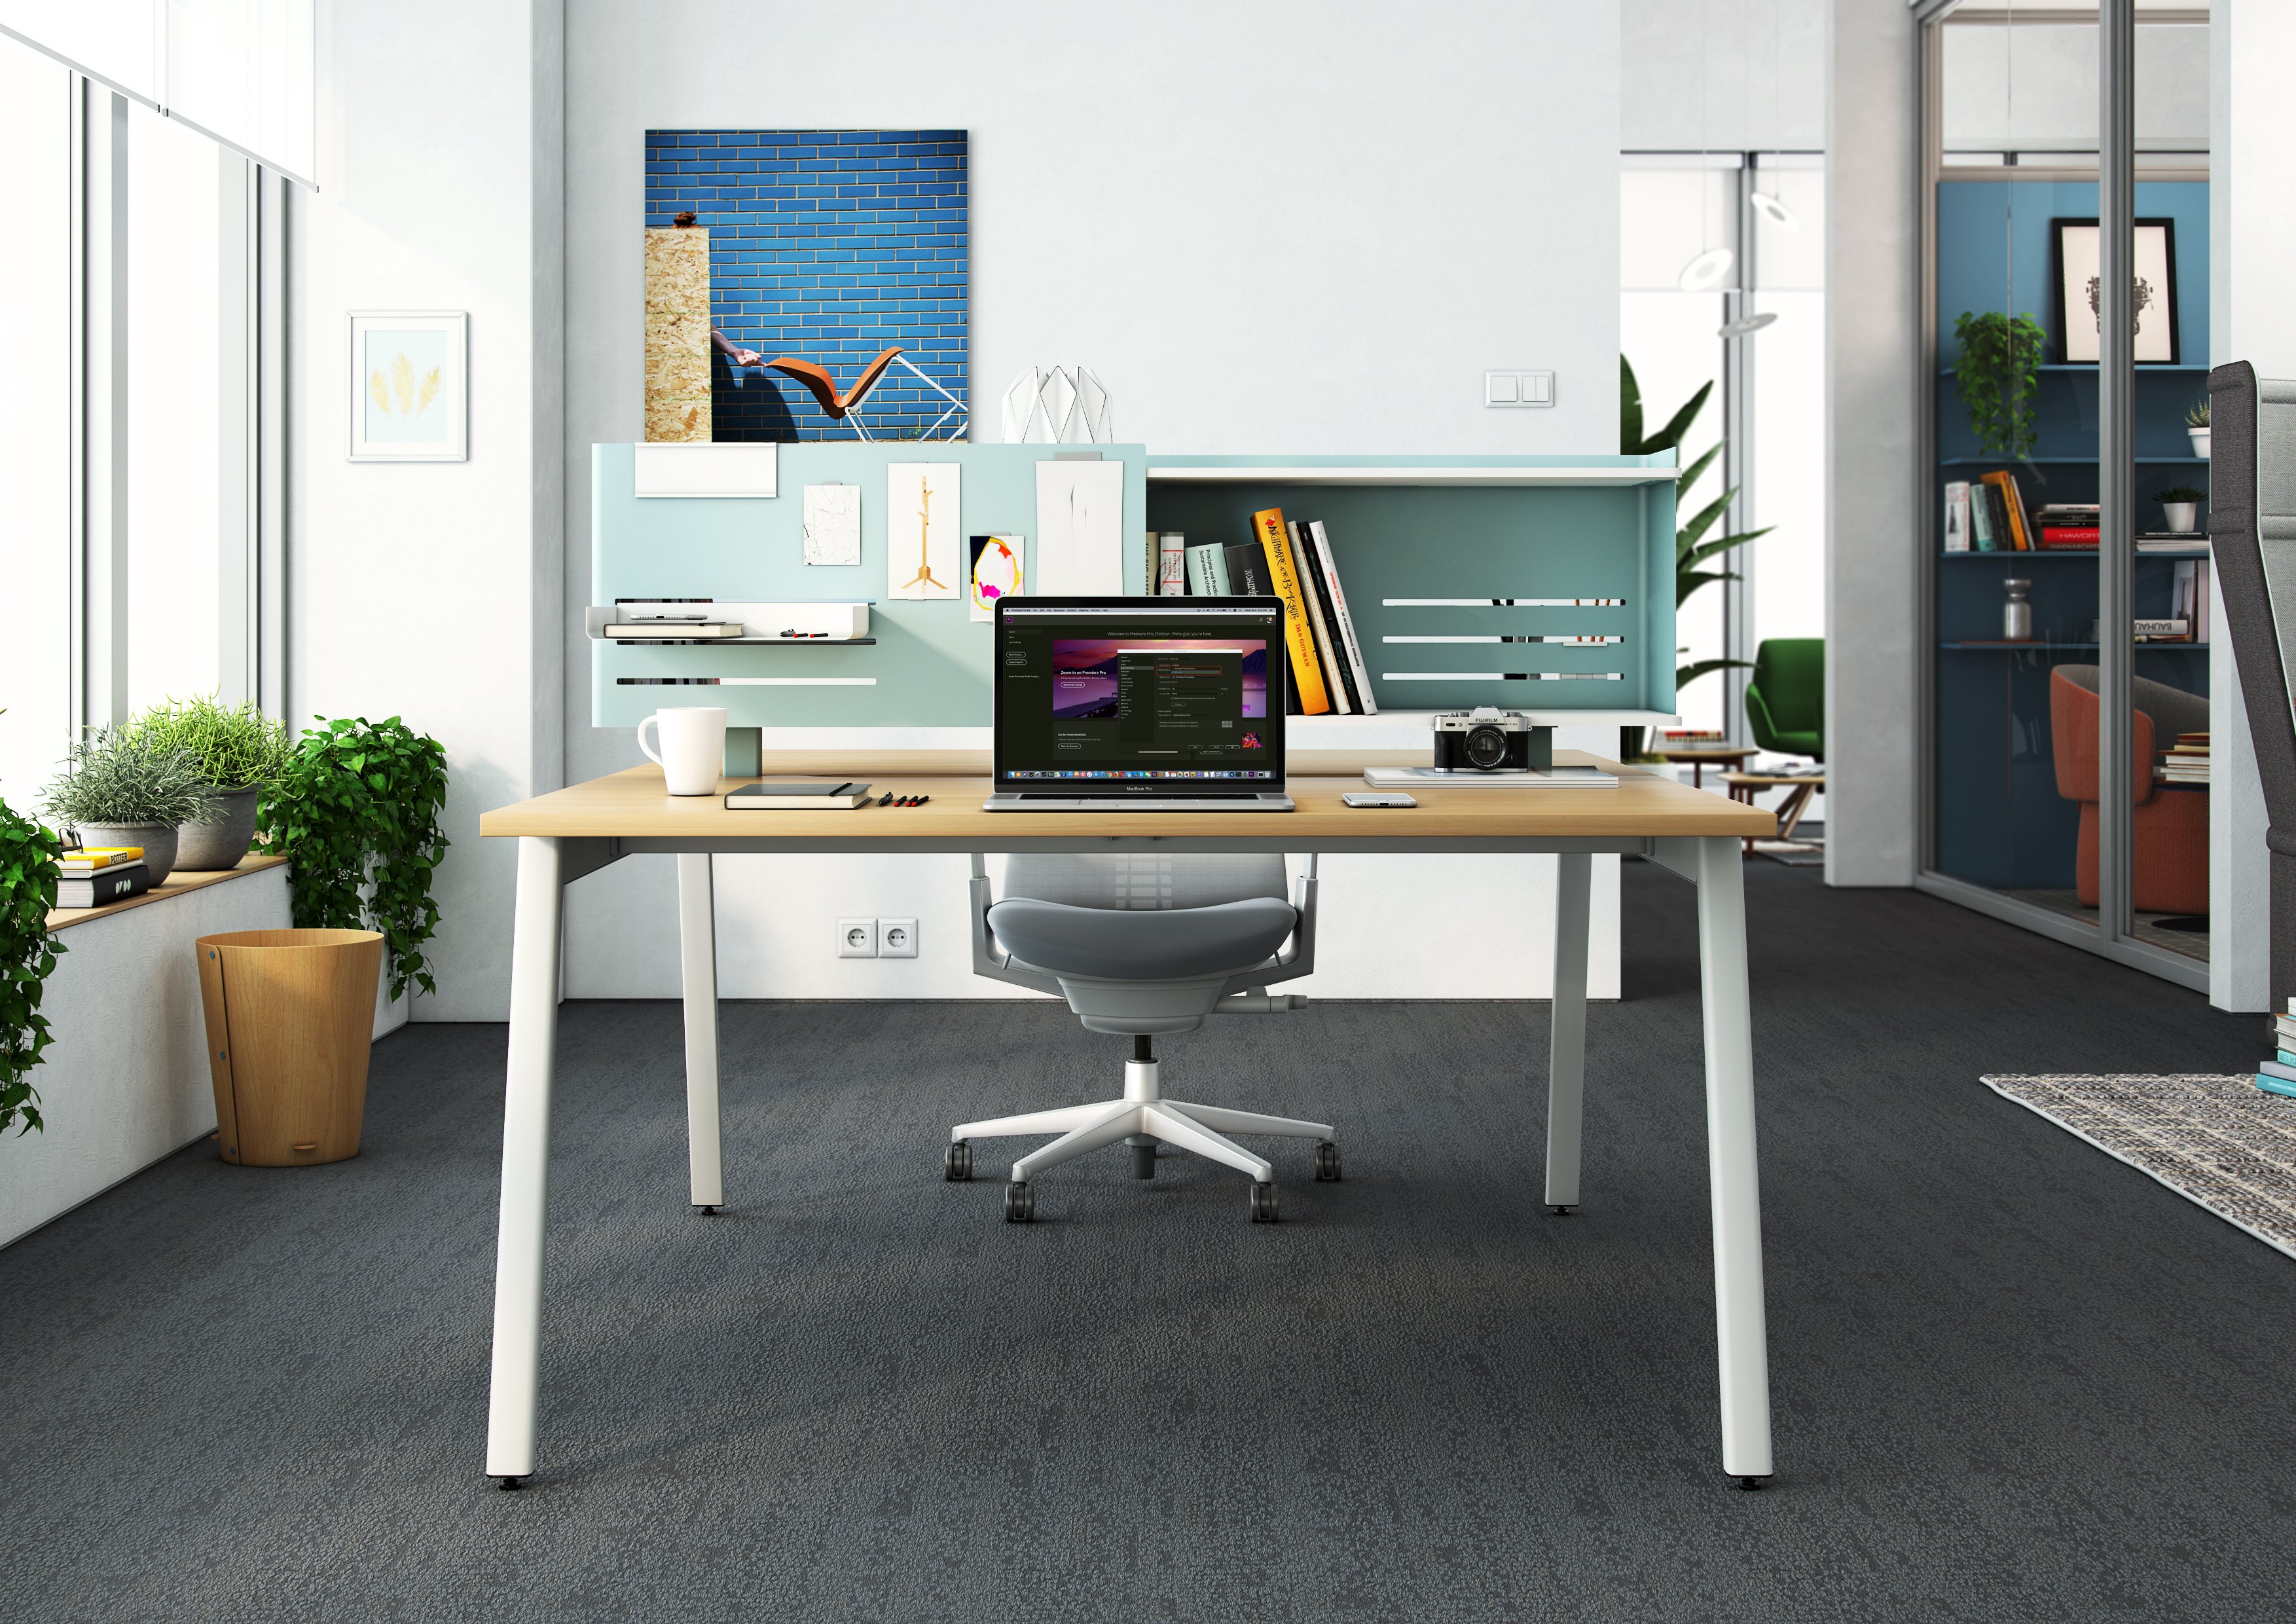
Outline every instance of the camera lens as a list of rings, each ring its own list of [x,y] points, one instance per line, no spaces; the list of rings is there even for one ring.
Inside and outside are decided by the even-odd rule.
[[[1482,725],[1468,731],[1463,742],[1463,754],[1471,766],[1480,770],[1491,770],[1500,767],[1507,758],[1507,736],[1500,728]]]

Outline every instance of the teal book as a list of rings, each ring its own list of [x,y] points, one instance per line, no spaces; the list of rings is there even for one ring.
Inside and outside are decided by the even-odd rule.
[[[2296,1066],[2296,1053],[2283,1049],[2277,1052],[2277,1059],[2280,1063],[2292,1066]]]
[[[1208,543],[1189,546],[1185,551],[1187,588],[1191,595],[1232,596],[1227,571],[1225,549],[1220,544]]]
[[[2296,1083],[2259,1073],[2256,1079],[2257,1086],[2262,1090],[2277,1095],[2296,1098]]]

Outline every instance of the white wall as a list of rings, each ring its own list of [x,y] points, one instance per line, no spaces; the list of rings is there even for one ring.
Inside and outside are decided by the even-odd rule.
[[[1834,0],[1828,93],[1827,313],[1828,531],[1826,739],[1829,777],[1825,865],[1829,884],[1910,885],[1916,864],[1917,539],[1914,517],[1918,385],[1915,29],[1910,12],[1892,0]]]
[[[447,746],[451,778],[445,824],[453,846],[437,879],[444,921],[430,951],[439,994],[417,1001],[416,1019],[501,1019],[506,1009],[514,850],[478,839],[479,812],[557,785],[562,767],[561,275],[559,209],[562,15],[554,0],[480,5],[421,0],[376,6],[336,0],[320,9],[321,191],[289,188],[289,714],[399,717]],[[470,459],[463,463],[352,463],[348,461],[348,313],[363,309],[447,309],[470,313]]]
[[[2288,122],[2284,66],[2296,57],[2296,10],[2273,0],[2214,0],[2211,14],[2211,363],[2248,360],[2263,378],[2296,379],[2296,300],[2291,300],[2288,267],[2296,252],[2296,210],[2290,207],[2287,181],[2296,164],[2296,144]],[[2215,780],[2210,799],[2210,1000],[2218,1008],[2251,1012],[2267,1009],[2270,931],[2266,812],[2229,635],[2219,633],[2210,647],[2210,685]],[[2226,627],[2219,589],[2213,624]]]
[[[971,131],[972,397],[978,407],[1028,365],[1084,360],[1111,385],[1119,435],[1176,453],[1587,451],[1616,446],[1618,11],[1603,0],[1524,6],[1488,1],[1414,13],[1371,4],[1169,4],[1152,9],[898,4],[868,9],[681,0],[640,7],[575,0],[566,34],[566,603],[587,601],[587,446],[642,438],[642,133],[648,127],[949,127]],[[961,859],[729,859],[720,882],[721,983],[728,996],[961,997],[1006,992],[968,973]],[[1439,880],[1417,859],[1331,862],[1322,996],[1542,996],[1551,863],[1498,861]],[[669,865],[640,858],[582,882],[570,891],[567,988],[571,996],[670,996],[676,978]],[[587,728],[587,648],[567,623],[567,775],[579,780],[638,762],[629,731]],[[920,960],[839,961],[829,951],[836,915],[875,913],[920,917]],[[1549,413],[1482,407],[1480,372],[1504,365],[1554,368],[1560,405]],[[1615,964],[1615,892],[1607,888],[1595,963]]]
[[[1620,60],[1631,66],[1622,81],[1621,143],[1628,151],[1815,151],[1824,147],[1828,0],[1620,0]]]

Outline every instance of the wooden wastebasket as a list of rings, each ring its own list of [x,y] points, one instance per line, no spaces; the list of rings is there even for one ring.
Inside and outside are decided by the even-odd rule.
[[[361,930],[286,929],[227,932],[196,939],[208,1045],[223,1159],[231,1163],[269,1167],[310,1165],[348,1159],[358,1153],[382,945],[380,933]]]

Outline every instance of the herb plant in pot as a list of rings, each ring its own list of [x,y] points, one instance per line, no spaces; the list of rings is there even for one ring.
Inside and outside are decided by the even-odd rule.
[[[130,725],[132,733],[151,742],[190,751],[214,792],[215,814],[209,821],[187,824],[179,828],[176,867],[201,873],[232,869],[244,857],[255,833],[258,800],[264,785],[279,775],[293,747],[287,725],[265,716],[252,701],[227,709],[211,695],[153,707]]]
[[[2205,492],[2191,487],[2175,486],[2153,492],[2153,499],[2161,504],[2168,530],[2188,534],[2198,529],[2198,506],[2206,497]]]
[[[75,833],[81,846],[140,846],[152,886],[163,884],[175,865],[179,825],[204,822],[214,815],[214,793],[191,751],[140,737],[127,729],[101,728],[73,749],[62,775],[47,787],[43,806],[53,819]]]

